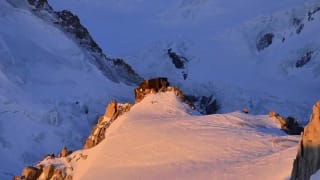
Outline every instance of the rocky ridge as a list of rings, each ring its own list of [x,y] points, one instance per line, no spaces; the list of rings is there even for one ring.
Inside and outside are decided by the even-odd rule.
[[[303,133],[301,135],[301,140],[299,146],[297,155],[295,160],[294,160],[292,172],[291,176],[291,180],[303,180],[310,179],[311,175],[315,173],[316,171],[320,169],[320,113],[320,101],[318,101],[313,107],[313,111],[310,118],[309,122],[304,129]]]
[[[120,116],[125,113],[129,111],[132,105],[128,103],[124,104],[122,104],[118,103],[114,100],[109,103],[103,116],[99,117],[97,124],[93,126],[93,127],[90,134],[86,140],[83,146],[83,149],[88,149],[93,147],[97,145],[103,140],[105,139],[105,133],[108,128],[111,124],[114,121]]]
[[[296,119],[290,116],[286,118],[286,119],[281,116],[275,112],[271,111],[273,112],[269,112],[269,117],[277,121],[281,124],[281,129],[287,133],[287,134],[292,135],[300,135],[303,130],[303,128],[298,122]]]
[[[138,75],[123,59],[119,58],[111,58],[107,57],[99,46],[94,40],[87,29],[82,25],[79,18],[71,12],[67,10],[55,11],[50,5],[47,0],[27,0],[32,9],[33,13],[48,22],[52,22],[53,24],[59,28],[68,35],[88,53],[92,58],[90,59],[93,64],[109,79],[117,83],[123,82],[129,85],[133,85],[138,83],[144,79]]]

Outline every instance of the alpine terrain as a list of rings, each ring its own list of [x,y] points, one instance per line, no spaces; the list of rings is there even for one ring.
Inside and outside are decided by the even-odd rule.
[[[320,150],[318,141],[319,131],[320,67],[320,0],[284,0],[280,1],[246,0],[105,0],[0,0],[0,179],[128,179],[318,179],[320,167],[317,162]]]

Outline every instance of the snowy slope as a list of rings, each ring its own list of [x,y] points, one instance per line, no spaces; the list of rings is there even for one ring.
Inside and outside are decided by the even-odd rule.
[[[264,114],[271,110],[278,111],[282,116],[292,115],[302,121],[307,120],[309,108],[319,97],[319,74],[320,70],[319,47],[320,34],[318,30],[320,25],[319,0],[290,0],[276,1],[248,0],[239,2],[228,0],[166,0],[158,1],[136,0],[111,0],[107,1],[95,0],[50,0],[51,4],[58,9],[68,8],[77,14],[104,51],[115,57],[122,57],[145,78],[157,76],[167,76],[172,84],[177,85],[187,94],[202,95],[215,94],[221,108],[220,112],[230,112],[247,107],[251,113]],[[24,1],[14,0],[1,0],[0,8],[0,179],[10,179],[12,175],[19,173],[23,166],[33,164],[47,153],[56,152],[64,145],[71,149],[79,149],[95,121],[109,100],[130,101],[133,87],[110,81],[90,62],[90,57],[73,39],[60,29],[34,15]],[[132,111],[118,120],[107,133],[107,140],[91,150],[82,152],[89,155],[86,161],[75,162],[75,178],[91,179],[104,178],[106,173],[113,178],[161,178],[160,174],[166,174],[170,180],[175,177],[208,178],[218,174],[220,178],[235,179],[242,177],[249,179],[283,179],[290,174],[291,164],[296,152],[297,138],[286,136],[273,121],[265,116],[253,116],[236,113],[200,117],[192,116],[185,112],[186,108],[171,95],[161,94],[149,97],[142,103],[135,106]],[[174,67],[166,53],[169,48],[189,60],[183,70]],[[257,50],[256,44],[265,33],[274,33],[273,43],[262,50]],[[310,60],[300,68],[296,67],[296,62],[311,54]],[[188,72],[188,78],[184,81],[181,72]],[[314,12],[310,19],[309,12]]]
[[[220,112],[229,112],[246,107],[252,112],[259,114],[274,110],[284,115],[292,115],[303,121],[308,120],[309,108],[319,97],[319,69],[320,65],[319,52],[319,40],[320,12],[315,10],[320,7],[319,0],[294,0],[274,1],[252,0],[241,1],[229,0],[165,0],[158,1],[136,0],[107,1],[91,0],[72,0],[68,1],[58,0],[51,0],[50,3],[57,9],[70,9],[81,17],[84,23],[101,46],[108,54],[125,57],[126,61],[145,78],[160,76],[166,76],[186,93],[201,94],[215,94],[221,106]],[[183,80],[180,69],[176,69],[170,61],[166,51],[171,48],[177,53],[189,59],[185,70],[188,74],[187,80]],[[271,45],[261,50],[257,49],[256,44],[265,33],[272,33],[274,37]],[[305,56],[308,52],[312,52],[311,61],[301,68],[295,68],[295,63]],[[314,12],[312,18],[309,18],[309,13]],[[296,32],[302,27],[301,32]]]
[[[72,157],[71,164],[66,163],[65,160],[47,160],[40,163],[45,165],[51,163],[68,167],[68,173],[72,174],[74,179],[196,179],[285,179],[290,176],[293,159],[296,153],[296,148],[299,136],[288,136],[279,129],[279,124],[266,116],[256,116],[243,114],[238,112],[205,116],[190,115],[191,111],[171,92],[166,93],[150,94],[141,102],[133,106],[129,112],[118,119],[110,126],[106,133],[106,139],[92,149],[75,152],[69,156]],[[82,159],[79,154],[87,158]]]
[[[71,39],[62,31],[34,15],[23,1],[10,1],[12,5],[6,1],[0,1],[0,126],[0,179],[10,179],[14,174],[18,174],[24,166],[35,163],[46,154],[59,151],[64,144],[72,149],[77,149],[81,147],[93,124],[103,111],[107,102],[114,98],[125,101],[133,100],[127,94],[131,94],[132,88],[120,83],[116,84],[108,80],[95,66],[90,63],[90,57]]]

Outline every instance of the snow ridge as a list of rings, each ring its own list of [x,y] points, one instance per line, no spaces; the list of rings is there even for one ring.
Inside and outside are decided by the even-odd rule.
[[[118,83],[121,81],[129,85],[136,84],[143,79],[126,63],[122,59],[118,58],[113,59],[107,57],[97,43],[93,39],[88,31],[81,23],[78,17],[71,12],[67,10],[58,11],[54,11],[53,9],[46,0],[42,0],[36,1],[32,0],[28,0],[31,6],[33,6],[34,13],[44,20],[51,21],[55,24],[59,26],[64,32],[69,33],[73,39],[91,55],[92,57],[91,61],[105,76],[111,80]]]

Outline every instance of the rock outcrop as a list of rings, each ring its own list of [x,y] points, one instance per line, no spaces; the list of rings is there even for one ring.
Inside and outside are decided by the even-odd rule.
[[[115,82],[123,82],[130,85],[137,84],[143,80],[125,61],[119,58],[111,58],[107,57],[99,46],[94,40],[87,29],[82,25],[79,18],[71,12],[67,10],[58,11],[54,11],[50,5],[47,0],[26,0],[33,9],[33,12],[39,17],[43,19],[48,22],[52,22],[52,24],[59,28],[69,36],[92,57],[89,61],[92,63],[109,79]]]
[[[80,159],[86,160],[86,156],[82,154],[75,155],[72,157],[70,157],[70,151],[68,151],[66,147],[63,147],[56,159],[54,155],[49,155],[45,156],[43,160],[39,163],[36,165],[32,166],[28,166],[24,168],[21,174],[21,176],[15,176],[11,179],[16,180],[71,180],[73,179],[71,174],[73,167],[72,169],[71,164],[69,167],[64,164],[65,162],[69,162],[72,160],[77,161]]]
[[[275,112],[271,111],[273,112],[269,112],[269,117],[274,119],[280,122],[281,126],[281,129],[287,133],[287,134],[292,135],[300,135],[303,130],[303,128],[294,118],[290,116],[285,119]]]
[[[58,153],[58,158],[65,157],[66,157],[73,152],[69,151],[68,151],[66,147],[64,146],[61,150],[59,154]]]
[[[42,170],[35,167],[29,166],[23,169],[21,177],[22,179],[31,180],[37,179],[41,173]]]
[[[202,114],[208,115],[209,114],[214,114],[218,112],[219,106],[216,99],[215,99],[213,95],[209,96],[202,96],[186,95],[185,98],[187,102],[189,102],[195,106],[195,110],[196,109]]]
[[[171,48],[167,50],[167,53],[172,62],[177,69],[183,69],[182,74],[182,75],[184,79],[185,80],[186,80],[188,75],[187,71],[188,71],[187,67],[187,63],[190,61],[185,57],[177,54],[178,53],[173,52]]]
[[[47,165],[49,166],[44,167],[41,165],[37,166],[39,167],[29,166],[23,169],[22,174],[21,176],[15,176],[11,179],[16,180],[72,180],[72,176],[71,175],[67,175],[64,171],[52,165]]]
[[[83,149],[88,149],[93,147],[100,143],[101,141],[105,139],[105,135],[106,131],[113,121],[115,121],[118,117],[124,113],[129,111],[132,105],[128,103],[124,104],[119,104],[114,100],[109,103],[103,116],[99,117],[97,124],[93,127],[90,134],[86,140],[83,146]]]
[[[301,139],[297,155],[295,160],[294,161],[291,177],[291,180],[305,180],[310,179],[310,176],[315,173],[320,169],[320,101],[318,101],[313,107],[313,112],[310,118],[309,122],[304,129],[303,133],[301,135]]]
[[[274,36],[274,34],[272,33],[265,33],[265,34],[259,37],[258,38],[258,39],[256,43],[256,47],[258,51],[262,51],[264,49],[268,47],[272,44]]]
[[[302,31],[304,27],[303,19],[300,19],[295,17],[294,19],[293,17],[292,24],[296,29],[296,34],[300,34]]]
[[[297,67],[295,68],[300,68],[302,67],[311,61],[312,57],[313,51],[308,51],[298,60],[297,61],[295,66]]]

